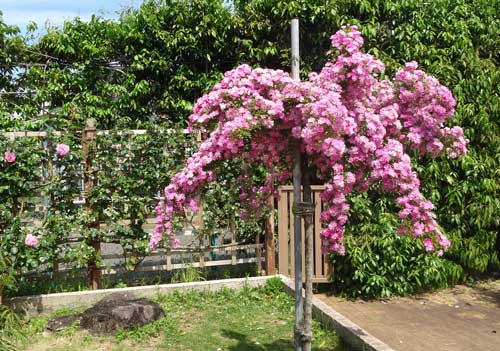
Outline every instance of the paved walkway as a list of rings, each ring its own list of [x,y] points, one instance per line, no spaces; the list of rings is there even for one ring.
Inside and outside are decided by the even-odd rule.
[[[482,283],[473,288],[462,286],[431,294],[425,294],[409,298],[396,298],[383,301],[349,301],[341,298],[320,294],[316,296],[362,328],[394,349],[399,351],[500,351],[500,280]]]

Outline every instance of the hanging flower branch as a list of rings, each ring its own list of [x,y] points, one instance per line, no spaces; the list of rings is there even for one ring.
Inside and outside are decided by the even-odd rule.
[[[241,201],[249,208],[241,217],[259,216],[270,195],[278,196],[274,185],[291,180],[291,142],[300,140],[303,152],[316,168],[318,178],[327,183],[321,197],[326,206],[320,217],[325,227],[321,233],[324,252],[333,251],[343,255],[345,249],[342,244],[344,226],[348,220],[349,208],[347,197],[353,192],[364,192],[377,183],[386,191],[397,195],[396,200],[400,207],[399,216],[402,220],[398,234],[411,234],[422,239],[426,250],[441,255],[451,244],[436,223],[432,203],[424,199],[419,189],[420,183],[407,152],[411,150],[434,157],[444,152],[451,158],[465,155],[467,142],[460,127],[446,128],[443,123],[454,115],[455,101],[449,89],[441,85],[438,80],[419,70],[415,62],[408,63],[391,79],[379,79],[385,65],[373,56],[362,52],[363,39],[355,26],[346,26],[331,37],[333,49],[329,54],[332,58],[318,74],[314,73],[304,82],[292,80],[288,73],[278,70],[252,69],[246,64],[226,73],[224,79],[214,87],[212,91],[198,100],[190,117],[190,129],[199,128],[204,139],[197,152],[187,160],[184,169],[173,177],[164,192],[165,198],[156,208],[158,224],[150,240],[150,249],[155,249],[165,234],[172,238],[172,219],[175,214],[183,214],[186,207],[193,211],[198,210],[197,196],[208,182],[214,181],[221,168],[221,161],[234,158],[241,159],[243,166]],[[263,185],[252,184],[252,169],[264,166],[268,175]]]

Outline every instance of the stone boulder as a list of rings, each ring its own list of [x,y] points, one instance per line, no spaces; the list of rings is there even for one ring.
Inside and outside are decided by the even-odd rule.
[[[61,331],[74,324],[75,322],[80,323],[81,317],[80,315],[70,315],[72,316],[68,316],[58,317],[48,322],[46,329],[52,332],[56,332]]]
[[[47,329],[54,331],[63,330],[63,325],[68,326],[78,320],[80,324],[80,328],[87,329],[92,335],[111,335],[121,329],[128,329],[142,326],[164,317],[166,315],[160,305],[146,298],[139,298],[129,293],[114,293],[102,299],[93,306],[77,316],[72,316],[72,319],[65,317],[57,318],[49,322]]]

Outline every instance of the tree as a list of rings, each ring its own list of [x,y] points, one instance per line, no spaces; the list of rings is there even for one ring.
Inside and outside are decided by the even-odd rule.
[[[26,51],[26,38],[20,35],[19,27],[15,26],[10,26],[3,22],[3,15],[0,10],[0,126],[3,126],[5,120],[10,121],[12,117],[12,112],[19,102],[19,97],[22,92],[22,87],[19,86],[19,82],[16,76],[23,67],[18,67],[18,62],[25,62],[24,58]]]
[[[277,196],[276,185],[290,180],[292,159],[291,151],[293,143],[300,143],[303,159],[307,159],[307,167],[315,170],[316,177],[327,184],[321,195],[325,208],[320,217],[325,228],[321,233],[324,251],[344,255],[343,230],[349,215],[348,197],[354,193],[365,192],[372,187],[379,187],[389,194],[395,194],[401,221],[397,234],[410,234],[421,239],[427,252],[440,256],[450,247],[450,243],[436,222],[432,203],[424,198],[420,191],[420,182],[412,166],[408,150],[435,157],[444,152],[452,159],[465,155],[467,142],[460,127],[445,127],[444,122],[454,114],[455,101],[450,91],[436,79],[419,70],[415,62],[408,63],[391,78],[382,79],[385,65],[373,56],[361,52],[363,39],[356,26],[345,26],[331,37],[333,47],[328,61],[320,72],[310,74],[308,81],[295,81],[284,71],[258,68],[253,70],[246,64],[226,73],[224,79],[197,101],[189,118],[191,130],[199,129],[203,139],[198,151],[188,159],[183,170],[174,176],[164,192],[165,200],[156,207],[158,224],[150,240],[151,250],[158,245],[164,235],[172,237],[172,221],[175,215],[182,215],[186,207],[193,211],[199,210],[198,194],[223,171],[224,160],[237,159],[243,161],[240,198],[247,208],[240,216],[247,218],[260,216],[269,196]],[[256,184],[252,174],[263,167],[268,175],[263,182]],[[305,341],[304,350],[310,350],[310,330],[302,330]]]

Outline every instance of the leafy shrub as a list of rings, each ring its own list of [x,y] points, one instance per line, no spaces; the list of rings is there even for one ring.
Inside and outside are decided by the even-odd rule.
[[[460,280],[463,274],[461,266],[449,261],[427,253],[420,241],[408,236],[399,237],[393,232],[377,236],[351,236],[346,239],[346,256],[334,256],[333,260],[335,273],[331,276],[333,290],[351,297],[389,297],[395,295],[403,295],[415,293],[428,289],[434,289],[447,287],[456,283]]]
[[[273,296],[278,295],[284,292],[284,287],[282,281],[279,277],[273,277],[269,279],[267,279],[265,284],[261,289],[261,290],[264,294],[271,295]]]
[[[449,252],[442,258],[427,253],[420,240],[409,236],[397,236],[395,229],[399,222],[398,216],[392,213],[385,198],[378,195],[377,189],[370,194],[357,195],[351,200],[352,214],[345,238],[346,252],[345,256],[330,255],[334,268],[334,272],[331,276],[332,286],[335,291],[351,297],[387,297],[395,295],[404,295],[418,292],[427,289],[443,288],[455,284],[463,279],[463,270],[461,266],[449,260]]]

